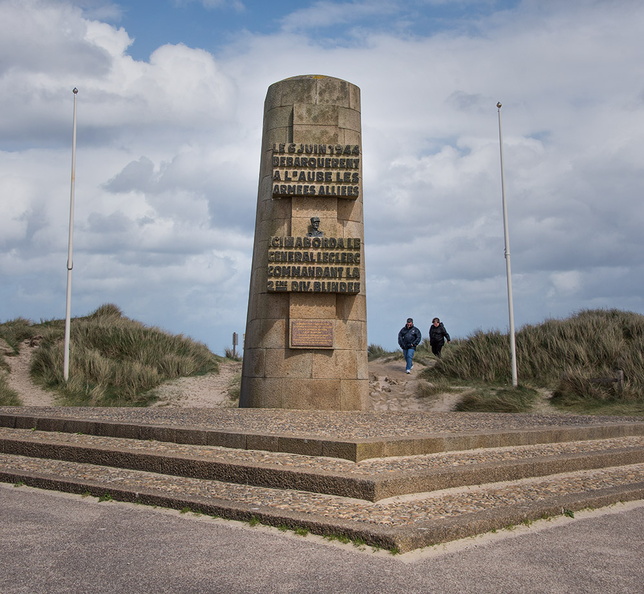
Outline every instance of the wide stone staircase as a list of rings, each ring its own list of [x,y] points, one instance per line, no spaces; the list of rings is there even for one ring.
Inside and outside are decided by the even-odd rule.
[[[147,409],[34,408],[0,407],[0,481],[130,502],[154,505],[339,537],[402,552],[552,516],[644,498],[644,421],[630,418],[452,413],[346,413],[264,410],[230,410],[154,411]]]

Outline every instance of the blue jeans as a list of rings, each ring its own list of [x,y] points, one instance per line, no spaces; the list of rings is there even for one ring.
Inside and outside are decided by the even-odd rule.
[[[410,371],[412,367],[413,363],[413,357],[415,352],[415,348],[414,347],[406,349],[403,349],[403,353],[406,363],[406,371]]]

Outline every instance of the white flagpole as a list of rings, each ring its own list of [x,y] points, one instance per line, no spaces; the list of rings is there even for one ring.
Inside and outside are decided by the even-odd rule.
[[[69,361],[70,339],[71,305],[72,272],[73,266],[73,234],[74,212],[75,190],[76,147],[76,102],[78,89],[74,87],[73,114],[72,153],[70,203],[68,248],[67,267],[66,313],[64,347],[64,380],[67,381],[69,377]]]
[[[504,234],[505,245],[504,250],[506,265],[507,288],[508,300],[509,322],[509,330],[511,354],[511,361],[512,383],[514,387],[518,387],[515,332],[512,289],[510,247],[508,221],[507,206],[505,192],[503,158],[503,147],[501,117],[501,109],[502,105],[500,101],[496,105],[498,112],[499,142],[500,150],[501,182],[503,214]]]

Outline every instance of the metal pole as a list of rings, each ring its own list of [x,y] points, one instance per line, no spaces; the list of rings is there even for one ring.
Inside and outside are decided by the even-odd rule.
[[[64,370],[63,375],[66,382],[69,377],[69,361],[70,339],[71,305],[72,272],[73,266],[73,234],[74,212],[75,190],[76,145],[76,102],[78,89],[74,87],[73,113],[72,153],[71,174],[70,207],[67,269],[66,311],[64,349]]]
[[[505,242],[504,249],[506,264],[507,290],[508,298],[509,326],[511,357],[512,385],[518,387],[515,332],[512,289],[511,267],[510,246],[508,222],[507,205],[505,194],[504,172],[503,161],[503,146],[502,135],[501,112],[502,105],[500,101],[496,104],[498,111],[499,143],[500,149],[501,184],[503,213],[504,237]]]

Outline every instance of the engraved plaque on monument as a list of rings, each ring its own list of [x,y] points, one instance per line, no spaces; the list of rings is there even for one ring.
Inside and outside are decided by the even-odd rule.
[[[266,95],[254,246],[241,387],[240,406],[302,409],[361,410],[367,408],[368,388],[362,180],[362,155],[360,109],[360,91],[355,85],[339,79],[320,75],[305,75],[287,79],[270,86]]]
[[[291,348],[333,348],[333,322],[329,320],[291,320],[291,337],[290,344]]]

